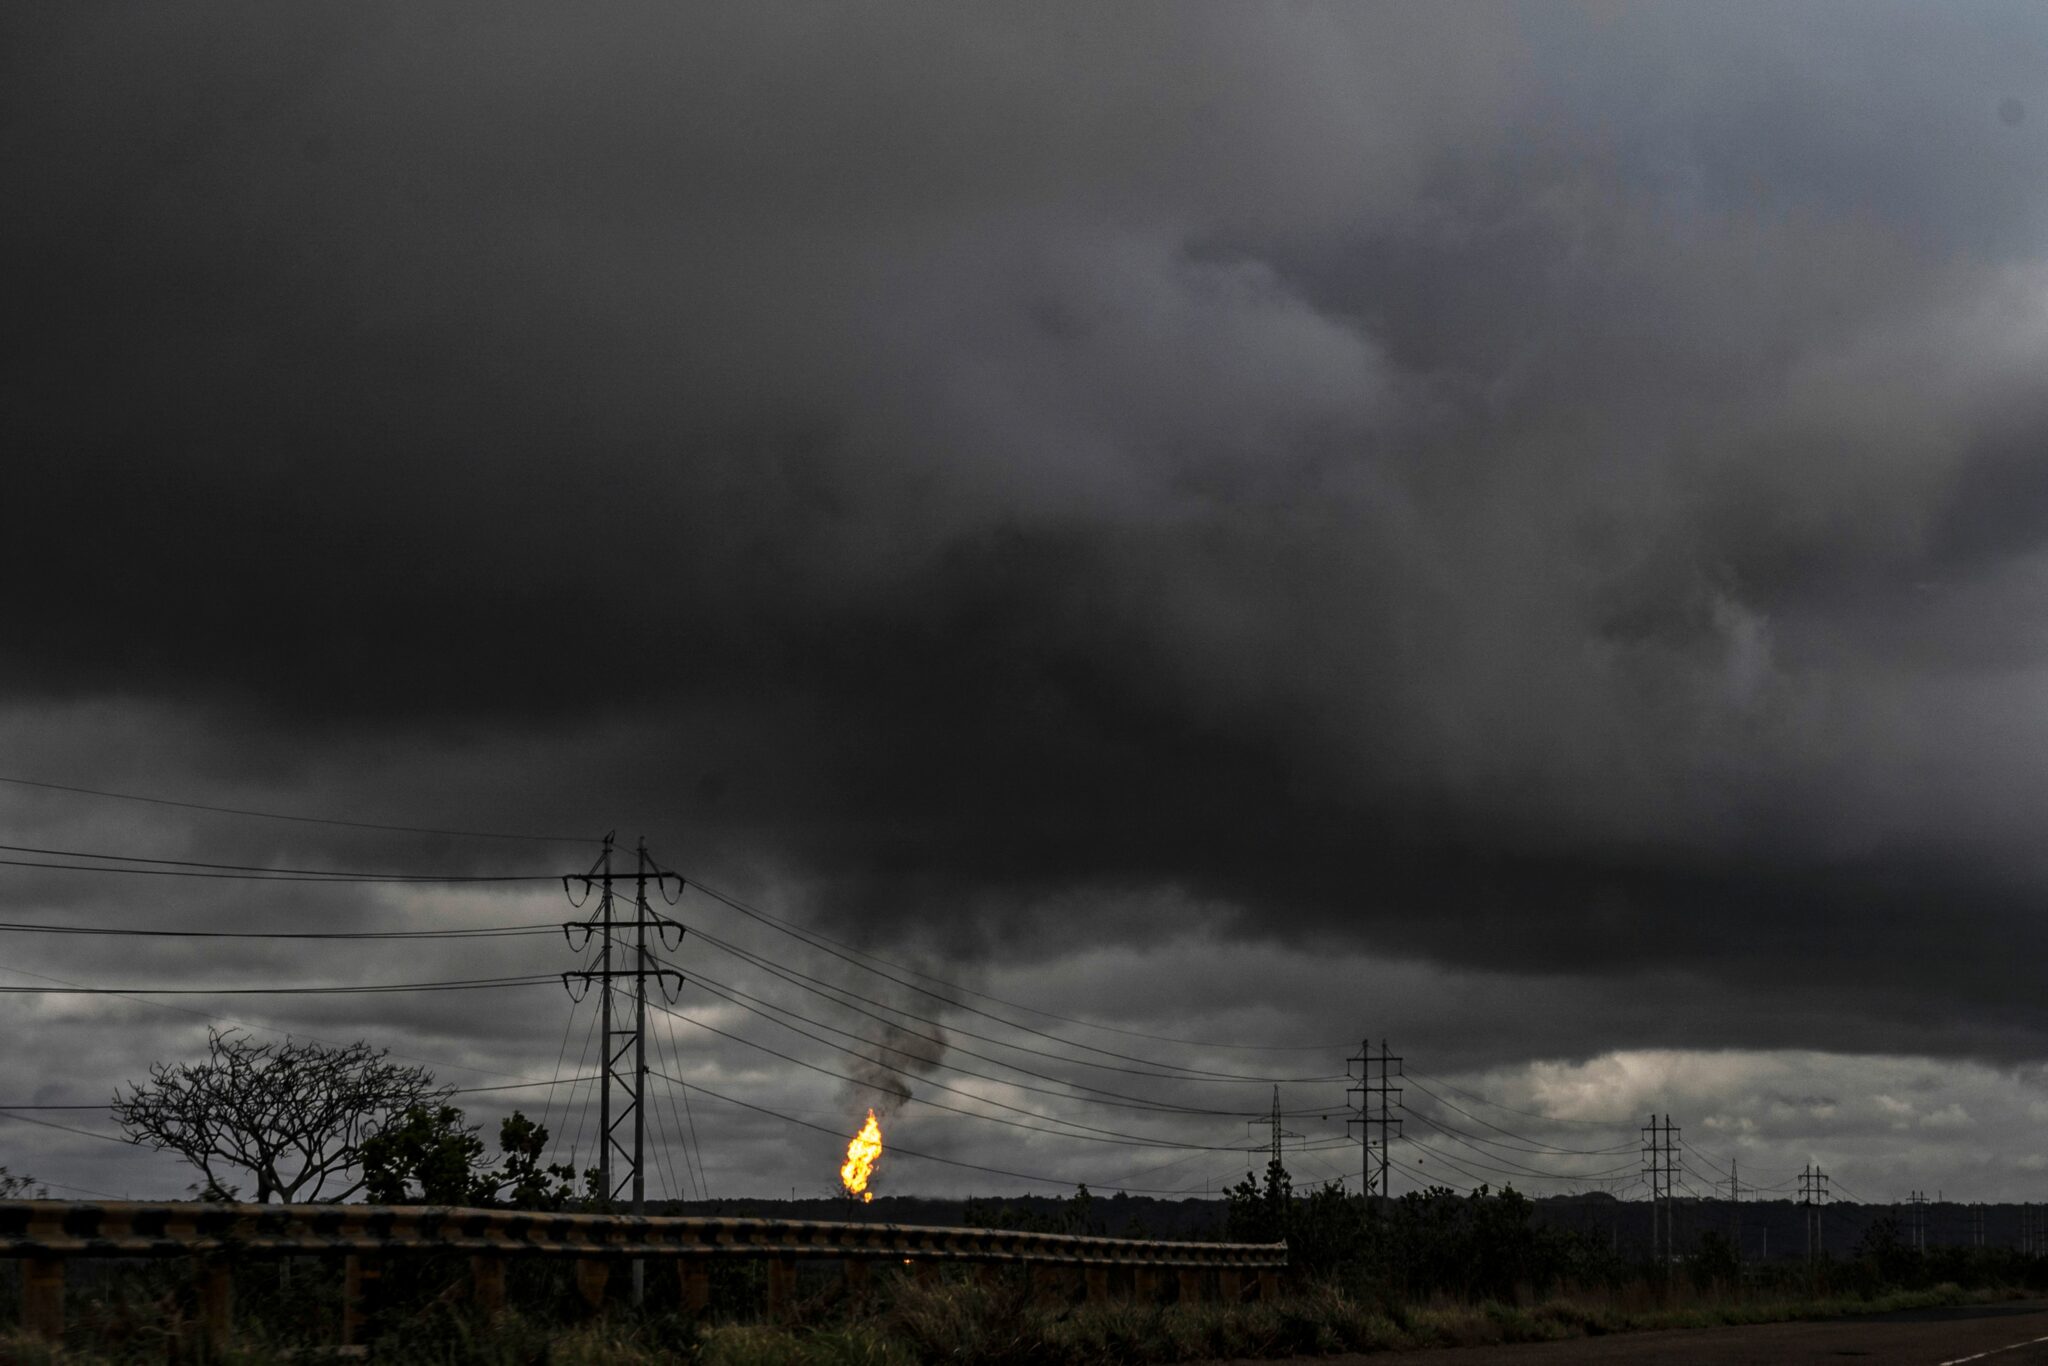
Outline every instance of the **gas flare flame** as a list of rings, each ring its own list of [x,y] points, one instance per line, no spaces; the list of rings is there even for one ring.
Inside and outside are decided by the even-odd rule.
[[[857,1195],[865,1202],[871,1202],[873,1197],[868,1188],[875,1166],[883,1152],[881,1132],[875,1111],[869,1108],[864,1126],[848,1143],[846,1160],[840,1171],[842,1183],[849,1196]]]

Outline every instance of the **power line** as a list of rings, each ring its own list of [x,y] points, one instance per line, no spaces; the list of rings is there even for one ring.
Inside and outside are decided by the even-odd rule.
[[[1553,1116],[1510,1107],[1437,1077],[1410,1072],[1408,1077],[1433,1081],[1447,1089],[1476,1102],[1507,1113],[1559,1125],[1572,1125],[1610,1129],[1623,1128],[1633,1124],[1633,1119],[1591,1120]]]
[[[664,1082],[670,1117],[677,1135],[677,1142],[682,1148],[684,1172],[697,1198],[708,1198],[708,1193],[692,1159],[691,1146],[692,1131],[687,1129],[677,1107],[677,1089],[673,1083]],[[665,1020],[670,1038],[670,1047],[667,1054],[669,1064],[681,1071],[681,1048],[675,1043],[673,1020]],[[658,1065],[662,1065],[661,1038],[658,1033],[655,1037]]]
[[[548,1080],[540,1080],[480,1087],[454,1088],[449,1094],[462,1095],[568,1085],[594,1079],[590,1075]]]
[[[560,1078],[566,1056],[566,1047],[572,1033],[577,1004],[572,1001],[570,1010],[566,1014],[562,1039],[558,1052],[558,1058],[553,1071],[555,1077]],[[545,1129],[553,1112],[555,1093],[550,1089],[539,1124]],[[587,944],[587,954],[581,966],[587,970],[599,950],[596,944]],[[573,1104],[575,1091],[572,1087],[567,1104]]]
[[[1421,1122],[1436,1132],[1486,1158],[1503,1163],[1505,1167],[1490,1167],[1486,1169],[1505,1175],[1521,1174],[1544,1179],[1598,1181],[1619,1179],[1618,1173],[1632,1173],[1639,1170],[1639,1164],[1635,1161],[1588,1173],[1558,1173],[1525,1165],[1480,1146],[1484,1140],[1405,1105],[1408,1116]],[[1462,1158],[1474,1165],[1486,1166],[1473,1158]]]
[[[1684,1149],[1687,1154],[1697,1157],[1723,1178],[1733,1179],[1733,1174],[1726,1164],[1714,1161],[1708,1150],[1689,1143]],[[1702,1176],[1702,1180],[1708,1179]]]
[[[0,932],[112,937],[282,940],[435,940],[519,937],[559,933],[560,925],[553,923],[472,927],[437,930],[344,931],[312,932],[192,930],[188,929],[152,929],[102,926],[81,926],[23,922],[0,922]]]
[[[998,1116],[982,1114],[912,1094],[903,1097],[906,1101],[980,1120],[1076,1140],[1175,1150],[1238,1151],[1240,1144],[1208,1145],[1173,1141],[1096,1128],[971,1093],[941,1082],[927,1081],[928,1085],[990,1105],[1090,1132],[1065,1132]],[[792,1064],[859,1087],[874,1090],[876,1084],[799,1058],[708,1024],[692,1016],[652,1002],[662,1013],[731,1041],[750,1047]],[[840,1049],[849,1056],[887,1068],[891,1065],[882,1060]],[[790,1026],[784,1026],[819,1042],[828,1042]]]
[[[1391,1159],[1393,1166],[1403,1171],[1419,1184],[1425,1187],[1436,1186],[1445,1187],[1462,1194],[1471,1194],[1476,1188],[1461,1185],[1455,1181],[1439,1180],[1431,1173],[1424,1172],[1417,1166],[1410,1165],[1398,1159]],[[1482,1181],[1481,1185],[1488,1184]]]
[[[9,1111],[71,1111],[104,1110],[110,1107],[104,1103],[20,1104],[0,1104],[0,1110]]]
[[[1408,1079],[1421,1091],[1443,1106],[1497,1133],[1521,1140],[1532,1146],[1515,1150],[1541,1155],[1580,1156],[1607,1156],[1636,1151],[1637,1145],[1631,1142],[1598,1150],[1579,1150],[1544,1144],[1540,1141],[1494,1124],[1446,1099],[1419,1082],[1414,1081],[1414,1074],[1408,1074]],[[1497,1140],[1482,1140],[1504,1148],[1512,1147]]]
[[[249,995],[331,995],[399,993],[433,990],[482,990],[508,987],[558,983],[559,977],[547,975],[362,985],[239,987],[124,987],[30,986],[0,985],[0,995],[182,995],[205,996]]]
[[[983,992],[915,969],[853,946],[806,926],[798,930],[792,921],[749,904],[692,878],[689,885],[727,906],[799,937],[806,935],[867,960],[974,997],[1021,1010],[1044,1018],[1109,1033],[1193,1047],[1263,1052],[1332,1052],[1341,1045],[1261,1045],[1190,1039],[1118,1027],[1059,1014]]]
[[[126,1146],[136,1146],[129,1140],[122,1137],[96,1132],[37,1118],[29,1115],[0,1110],[0,1116],[20,1122]]]
[[[1065,1178],[1056,1178],[970,1163],[892,1144],[885,1149],[885,1155],[906,1156],[978,1172],[1048,1185],[1066,1186],[1076,1184]],[[738,1099],[674,1077],[665,1077],[670,1082],[699,1092],[714,1099],[765,1115],[796,1126],[843,1140],[846,1136],[840,1131],[750,1102]],[[1136,1194],[1169,1195],[1181,1194],[1181,1190],[1168,1188],[1151,1188],[1103,1183],[1087,1183],[1091,1188]]]
[[[1206,1155],[1200,1151],[1195,1151],[1161,1164],[1144,1168],[1132,1173],[1127,1177],[1119,1177],[1119,1181],[1142,1177],[1151,1177],[1184,1165]]]
[[[241,880],[267,882],[288,882],[305,884],[374,885],[433,883],[492,883],[558,880],[555,875],[485,876],[346,876],[198,870],[187,868],[116,866],[9,859],[0,859],[0,866],[35,868],[49,870],[221,880]]]
[[[63,1190],[96,1198],[112,1200],[124,1200],[132,1197],[90,1188],[83,1188],[42,1178],[33,1178],[33,1185],[39,1189],[48,1188]]]
[[[685,1164],[694,1164],[695,1178],[699,1190],[706,1199],[710,1198],[708,1181],[701,1146],[694,1123],[694,1113],[689,1101],[688,1086],[679,1086],[664,1073],[663,1081],[668,1082],[671,1106],[680,1097],[684,1117],[680,1125],[686,1135]],[[681,1068],[682,1050],[673,1019],[669,1018],[663,1021],[668,1033],[670,1053],[678,1072]]]
[[[1141,1056],[1124,1054],[1060,1036],[947,997],[911,981],[896,977],[814,938],[787,922],[744,906],[693,881],[692,885],[755,920],[863,970],[965,1012],[990,1019],[1007,1027],[1072,1048],[1154,1068],[1167,1068],[1186,1075],[1177,1079],[1206,1079],[1267,1085],[1316,1083],[1344,1079],[1329,1075],[1289,1077],[1259,1076],[1188,1067]],[[1084,1065],[1103,1066],[1080,1059],[1064,1059]],[[928,976],[927,981],[942,981]]]
[[[689,1102],[689,1093],[686,1085],[679,1093],[688,1130],[689,1153],[694,1155],[698,1184],[705,1197],[710,1198],[701,1144],[694,1126],[694,1114]]]
[[[1212,1072],[1201,1069],[1181,1069],[1169,1072],[1148,1071],[1073,1057],[999,1039],[871,998],[845,988],[830,984],[792,968],[775,967],[751,953],[720,941],[693,926],[690,931],[705,942],[780,975],[788,974],[895,1014],[990,1044],[1068,1064],[1167,1081],[1206,1083],[1254,1083],[1264,1085],[1283,1083],[1311,1083],[1343,1079],[1324,1076],[1289,1078],[1254,1077],[1241,1074]],[[1174,1066],[1093,1048],[1033,1029],[935,995],[899,979],[891,979],[942,1003],[1052,1041],[1130,1061],[1143,1062],[1150,1066]]]
[[[335,1041],[297,1031],[284,1030],[273,1026],[219,1015],[130,993],[116,992],[122,999],[153,1008],[182,1014],[206,1021],[288,1038],[297,1037],[332,1047],[340,1047]],[[517,1075],[460,1063],[386,1051],[388,1055],[404,1061],[492,1076],[513,1077]],[[79,987],[78,983],[12,966],[4,966],[0,971],[74,988]]]
[[[1055,1090],[942,1062],[930,1064],[938,1069],[1031,1092],[1121,1108],[1204,1117],[1257,1118],[1265,1112],[1212,1109],[1132,1097],[1030,1069],[968,1049],[938,1035],[925,1034],[843,1002],[824,989],[791,982],[832,1003],[887,1025],[906,1037],[984,1061],[1013,1073],[1055,1083],[1063,1089]],[[696,972],[689,974],[690,982],[727,995],[730,1002],[768,1019],[783,1015],[865,1045],[887,1051],[904,1051],[889,1044],[823,1022],[788,1007],[775,1004]],[[1289,1117],[1323,1111],[1290,1111]],[[698,939],[709,943],[709,937],[698,933]]]
[[[167,866],[172,867],[284,875],[295,874],[335,880],[461,882],[553,881],[559,874],[498,875],[440,874],[241,865],[202,861],[0,844],[0,851],[35,854],[45,856]]]
[[[576,1164],[576,1153],[580,1151],[583,1132],[589,1117],[591,1094],[586,1094],[580,1109],[576,1107],[576,1090],[572,1086],[565,1112],[563,1123],[567,1123],[566,1109],[576,1108],[577,1125],[576,1132],[568,1147],[572,1172]],[[579,1054],[578,1071],[583,1068],[590,1055],[592,1042],[600,1021],[598,1010],[593,1006]],[[605,1063],[604,1054],[600,1051],[599,1060],[600,1067]],[[594,1174],[596,1169],[590,1167],[584,1174]],[[602,1074],[595,1074],[598,1082],[603,1082]],[[572,1003],[571,1024],[574,1017],[574,1003]]]
[[[378,823],[220,806],[202,803],[33,780],[0,775],[0,783],[18,786],[244,817],[397,833],[422,834],[450,837],[545,843],[596,843],[596,837],[591,835],[544,835],[464,830]]]
[[[1404,1105],[1408,1115],[1451,1140],[1471,1149],[1482,1156],[1506,1164],[1497,1167],[1470,1157],[1460,1157],[1456,1161],[1509,1177],[1519,1175],[1548,1180],[1601,1182],[1622,1179],[1616,1174],[1637,1171],[1638,1164],[1634,1162],[1592,1173],[1557,1173],[1526,1166],[1488,1151],[1463,1137],[1461,1132],[1446,1127],[1418,1111]],[[1416,1145],[1448,1162],[1453,1159],[1417,1140],[1409,1139]]]
[[[558,1086],[589,1080],[591,1077],[580,1077],[539,1080],[478,1087],[451,1088],[448,1094],[464,1095]],[[105,1110],[110,1107],[104,1103],[23,1104],[11,1103],[0,1103],[0,1111],[91,1111]]]

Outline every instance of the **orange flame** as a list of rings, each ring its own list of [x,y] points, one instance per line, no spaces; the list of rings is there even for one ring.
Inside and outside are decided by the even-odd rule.
[[[840,1171],[843,1186],[849,1195],[859,1195],[864,1202],[871,1202],[873,1197],[868,1188],[875,1166],[883,1151],[880,1127],[874,1110],[869,1108],[864,1127],[848,1143],[846,1160]]]

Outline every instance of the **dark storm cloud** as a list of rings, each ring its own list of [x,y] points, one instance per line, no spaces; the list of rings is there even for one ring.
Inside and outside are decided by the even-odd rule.
[[[1,151],[19,204],[3,230],[20,356],[0,382],[10,452],[3,689],[14,713],[43,717],[44,773],[113,783],[170,767],[187,785],[327,811],[461,813],[465,827],[686,829],[700,863],[969,956],[1090,932],[1143,939],[1162,890],[1221,904],[1231,934],[1356,943],[1490,969],[1629,975],[1672,966],[1769,987],[1836,964],[1814,1031],[1845,1047],[1876,1013],[1964,1011],[2021,1053],[2048,1023],[2019,965],[2044,949],[2025,822],[2048,787],[2030,767],[2048,493],[2039,474],[2044,139],[2037,13],[1744,7],[806,11],[754,5],[576,15],[503,7],[71,8],[9,17]],[[266,852],[395,858],[389,845],[279,830]],[[135,742],[110,748],[93,707],[123,708]],[[419,841],[408,857],[485,860],[456,841]],[[1709,1044],[1730,1029],[1702,1008],[1688,1023]]]

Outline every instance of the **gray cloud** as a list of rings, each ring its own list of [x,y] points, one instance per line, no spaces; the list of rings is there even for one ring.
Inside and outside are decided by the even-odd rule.
[[[0,383],[14,525],[1,550],[0,730],[14,771],[64,782],[441,827],[649,833],[677,862],[868,940],[926,944],[946,962],[1040,965],[1157,942],[1186,914],[1241,953],[1321,951],[1469,976],[1557,1015],[1524,1056],[1594,1057],[1620,1047],[1941,1051],[2015,1064],[2042,1054],[2038,743],[2045,286],[2039,14],[2021,5],[1975,9],[1596,5],[970,13],[917,5],[839,15],[755,5],[568,16],[536,7],[319,6],[252,16],[107,5],[0,18],[0,158],[27,211],[0,227],[22,347]],[[252,861],[505,867],[506,847],[219,820],[0,791],[12,842]],[[427,904],[220,883],[155,903],[213,924],[427,915]],[[267,973],[289,962],[256,951],[103,955],[80,975]],[[12,870],[17,905],[86,919],[134,905],[94,878]],[[1250,1017],[1279,982],[1214,984],[1200,1019]],[[405,1019],[454,1043],[472,1026],[423,1001]],[[1438,1046],[1476,1068],[1489,1048],[1443,1019]],[[1646,983],[1684,983],[1655,1015],[1628,1006]]]

